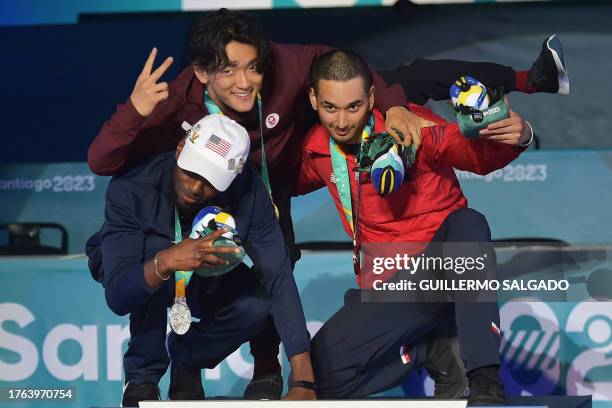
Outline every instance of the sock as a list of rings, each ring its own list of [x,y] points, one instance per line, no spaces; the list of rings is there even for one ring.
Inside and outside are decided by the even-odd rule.
[[[539,91],[528,84],[528,76],[529,70],[523,71],[515,71],[515,85],[514,89],[521,92],[528,93],[535,93]]]
[[[281,372],[281,368],[277,358],[272,360],[268,359],[258,358],[254,358],[254,371],[253,378],[257,378],[262,376]]]

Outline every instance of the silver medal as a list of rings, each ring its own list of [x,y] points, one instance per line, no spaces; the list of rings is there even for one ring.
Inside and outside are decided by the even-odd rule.
[[[181,335],[185,334],[188,330],[191,324],[191,319],[192,321],[190,310],[188,307],[184,298],[175,298],[175,302],[171,309],[169,313],[169,319],[170,325],[172,329],[176,334]]]

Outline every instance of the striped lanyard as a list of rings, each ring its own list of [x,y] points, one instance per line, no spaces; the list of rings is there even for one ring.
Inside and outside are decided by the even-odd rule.
[[[265,186],[269,194],[275,213],[277,220],[279,216],[278,208],[277,208],[273,201],[271,185],[269,177],[264,141],[263,128],[263,114],[262,101],[260,93],[257,93],[258,119],[258,123],[261,147],[261,175]],[[207,90],[205,90],[203,100],[204,105],[209,114],[217,114],[224,115],[220,108],[218,106],[209,96]]]
[[[330,151],[335,183],[341,202],[344,215],[353,233],[353,261],[355,274],[358,275],[360,270],[360,249],[358,227],[358,222],[361,191],[361,180],[360,173],[356,171],[357,192],[355,212],[353,213],[349,174],[346,155],[342,149],[334,140],[330,135]],[[374,115],[371,114],[362,132],[361,141],[361,148],[374,130]]]
[[[186,299],[186,286],[188,285],[194,271],[175,271],[175,297],[181,299]],[[174,212],[175,224],[175,245],[182,242],[182,234],[180,222],[178,212],[176,207]]]

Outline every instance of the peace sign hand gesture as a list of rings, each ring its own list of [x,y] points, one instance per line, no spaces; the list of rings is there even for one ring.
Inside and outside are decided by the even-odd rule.
[[[142,71],[138,77],[135,85],[130,97],[131,102],[139,114],[146,117],[152,112],[159,102],[167,99],[169,95],[167,82],[156,83],[166,71],[173,61],[173,57],[168,57],[158,68],[153,71],[153,67],[157,52],[157,48],[153,48],[147,59]]]

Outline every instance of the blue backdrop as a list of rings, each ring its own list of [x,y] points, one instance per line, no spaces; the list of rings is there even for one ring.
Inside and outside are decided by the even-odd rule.
[[[126,318],[120,318],[112,314],[105,304],[103,290],[89,275],[84,258],[47,258],[36,259],[0,259],[0,383],[0,387],[25,388],[73,388],[75,401],[71,405],[66,402],[45,403],[45,407],[88,406],[117,406],[120,400],[122,384],[122,357],[129,334]],[[594,408],[612,408],[612,302],[585,301],[577,303],[511,302],[501,306],[503,340],[501,350],[504,363],[504,381],[509,395],[593,395]],[[341,305],[343,292],[354,285],[350,251],[326,253],[305,253],[295,272],[311,334],[315,333],[321,325]],[[207,395],[241,395],[252,373],[252,362],[246,344],[213,370],[205,370],[203,377]],[[432,394],[431,381],[422,373],[414,373],[407,390],[409,395]],[[612,252],[608,252],[604,260],[579,265],[584,272],[603,267],[610,269],[612,265]],[[167,393],[168,379],[166,374],[161,384],[162,392]],[[405,390],[395,389],[385,395],[403,395]],[[22,403],[9,406],[39,406]]]
[[[74,386],[79,404],[112,405],[119,401],[122,378],[121,359],[128,335],[126,319],[115,316],[106,307],[101,287],[90,278],[84,257],[76,255],[62,258],[0,258],[0,386],[31,387]],[[527,152],[509,166],[484,177],[459,172],[459,178],[471,205],[487,215],[495,238],[527,237],[558,238],[576,244],[583,243],[600,244],[609,243],[610,212],[612,176],[610,151],[555,151],[549,152]],[[596,401],[612,401],[612,303],[583,301],[570,303],[512,302],[502,305],[503,355],[506,361],[504,379],[510,394],[593,394]],[[71,253],[82,252],[84,241],[102,222],[105,189],[109,179],[90,175],[85,162],[42,165],[6,165],[0,167],[0,222],[20,221],[59,222],[69,230]],[[350,252],[305,253],[295,272],[312,334],[340,306],[344,290],[354,286]],[[336,212],[325,189],[295,200],[293,208],[298,241],[346,240]],[[244,347],[215,369],[204,373],[208,395],[240,395],[250,375],[250,357]],[[544,265],[552,273],[572,273],[587,277],[594,270],[603,269],[612,274],[611,252],[604,250],[590,260],[583,259],[574,266]],[[431,383],[418,372],[411,382],[410,394],[431,392]],[[502,264],[511,255],[507,253],[499,258]],[[585,301],[583,288],[579,295]],[[399,389],[390,393],[403,394]]]

